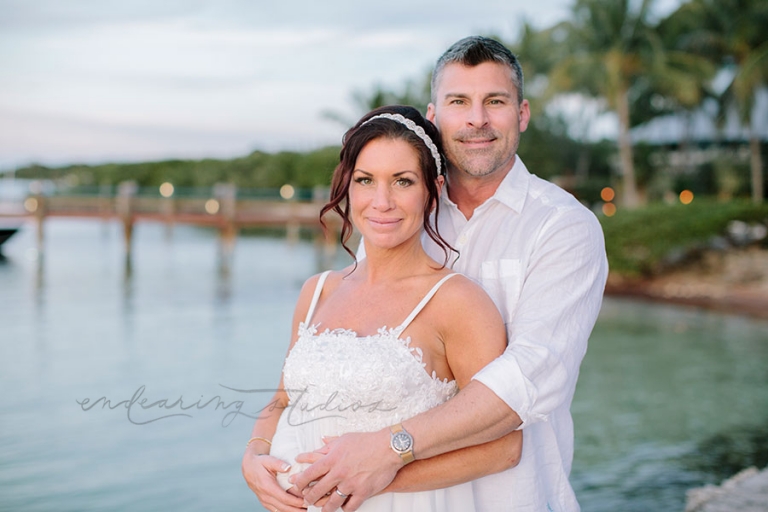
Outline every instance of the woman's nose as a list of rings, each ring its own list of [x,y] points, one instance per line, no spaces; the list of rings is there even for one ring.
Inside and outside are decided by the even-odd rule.
[[[383,184],[377,187],[375,193],[373,205],[377,210],[389,210],[392,206],[392,196],[390,188]]]

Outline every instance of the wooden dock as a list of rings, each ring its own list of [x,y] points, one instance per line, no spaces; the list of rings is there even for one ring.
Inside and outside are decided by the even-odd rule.
[[[30,195],[21,204],[4,204],[0,211],[0,221],[34,221],[37,227],[37,242],[39,256],[44,254],[44,225],[46,219],[55,217],[112,220],[122,222],[125,246],[126,269],[131,270],[133,227],[138,222],[159,222],[167,225],[184,224],[215,228],[219,230],[220,256],[220,271],[229,272],[236,239],[240,229],[259,227],[285,227],[288,240],[298,239],[300,227],[309,228],[315,231],[316,242],[327,257],[335,255],[339,221],[334,215],[328,215],[329,233],[324,232],[319,221],[319,213],[326,199],[321,195],[312,201],[300,201],[289,199],[260,199],[238,198],[236,188],[230,185],[216,185],[208,196],[199,194],[194,197],[176,197],[140,196],[134,183],[124,183],[118,186],[116,194],[85,195],[81,194]]]

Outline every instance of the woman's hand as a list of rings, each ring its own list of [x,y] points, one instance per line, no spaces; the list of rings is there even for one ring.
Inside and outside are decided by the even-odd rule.
[[[249,487],[256,495],[263,507],[272,512],[306,512],[303,499],[283,490],[277,482],[275,475],[279,472],[283,473],[289,471],[291,466],[286,462],[270,455],[254,453],[246,450],[242,463],[242,473]]]

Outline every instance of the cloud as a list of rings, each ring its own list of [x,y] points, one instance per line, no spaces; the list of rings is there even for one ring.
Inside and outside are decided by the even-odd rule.
[[[321,119],[321,112],[331,110],[348,114],[352,90],[366,90],[376,84],[397,88],[408,79],[421,77],[450,43],[473,32],[494,32],[509,38],[525,12],[538,12],[539,23],[560,13],[567,0],[540,0],[536,3],[494,0],[476,2],[395,0],[382,4],[335,0],[262,3],[250,0],[0,0],[0,112],[14,112],[12,121],[0,118],[0,128],[10,139],[0,143],[0,163],[14,161],[83,159],[123,158],[162,154],[161,147],[166,144],[168,155],[199,154],[228,154],[236,148],[306,148],[338,141],[344,129]],[[25,127],[14,135],[12,125]]]
[[[165,19],[177,19],[196,15],[201,12],[207,2],[203,0],[127,0],[0,0],[0,30],[18,32],[71,31],[107,25],[121,25]]]

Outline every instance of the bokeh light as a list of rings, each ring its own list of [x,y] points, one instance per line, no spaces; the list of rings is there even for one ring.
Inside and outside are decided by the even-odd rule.
[[[289,184],[284,184],[280,189],[280,194],[283,199],[288,200],[293,198],[295,194],[295,190],[293,186]]]
[[[608,217],[612,217],[616,212],[616,206],[612,203],[608,202],[602,205],[602,213]]]
[[[219,212],[220,206],[219,202],[215,199],[209,199],[205,204],[205,208],[206,212],[212,215],[213,215]]]
[[[603,201],[607,203],[612,202],[615,197],[615,192],[613,188],[609,187],[605,187],[600,191],[600,196]]]
[[[168,198],[172,196],[174,192],[174,187],[171,183],[167,182],[164,182],[159,188],[160,193],[162,197]]]
[[[679,195],[679,199],[681,203],[685,205],[689,204],[693,201],[694,197],[694,195],[692,191],[688,190],[683,190]]]
[[[33,213],[37,211],[38,207],[38,203],[37,199],[33,198],[27,198],[23,203],[25,210],[31,213]]]

